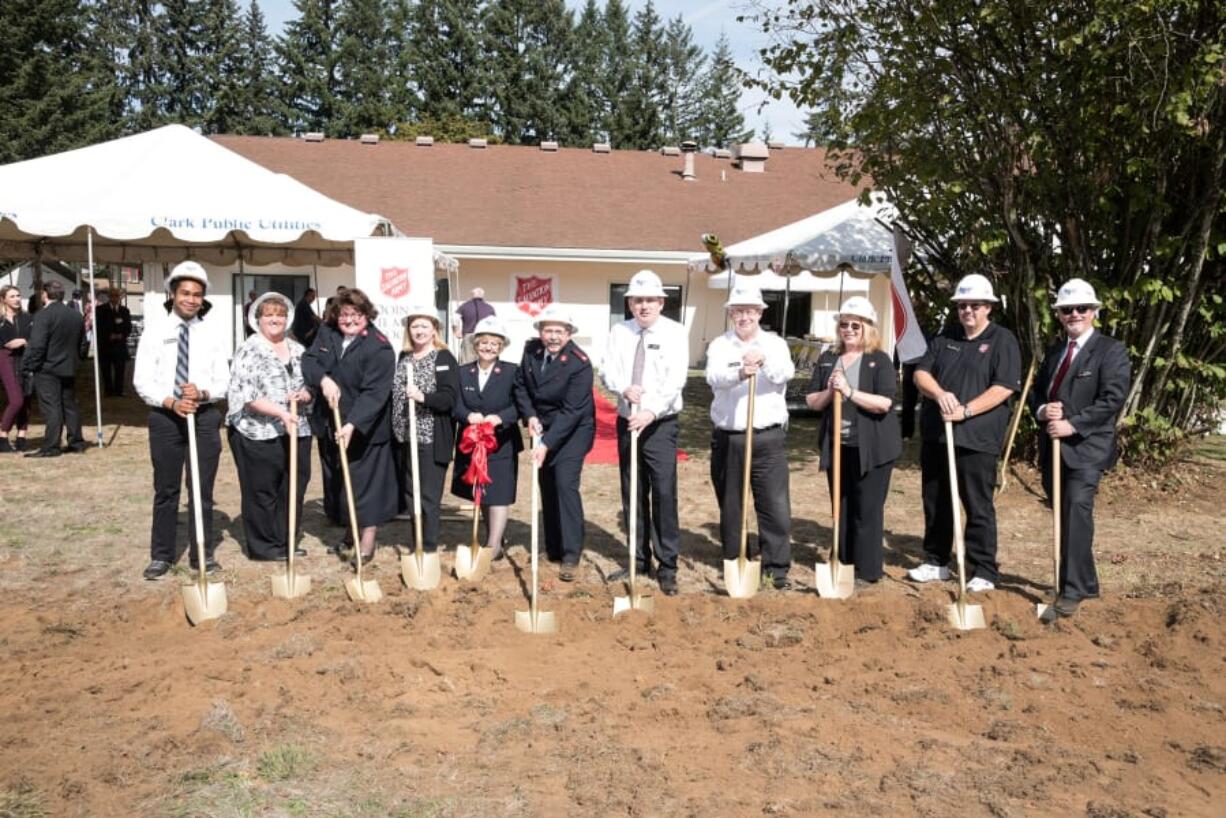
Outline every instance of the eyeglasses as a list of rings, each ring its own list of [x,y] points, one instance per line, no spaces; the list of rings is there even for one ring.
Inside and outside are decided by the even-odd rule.
[[[364,316],[358,312],[355,311],[351,312],[340,312],[337,317],[338,322],[355,323],[359,322]]]
[[[838,327],[841,330],[849,329],[855,331],[861,330],[863,326],[860,322],[839,322]]]
[[[981,302],[959,302],[956,308],[960,311],[964,310],[973,311],[983,308],[987,308],[988,304]]]
[[[1089,313],[1095,309],[1092,305],[1075,305],[1073,306],[1066,306],[1058,308],[1061,314],[1065,316],[1071,315],[1075,312],[1079,314]]]

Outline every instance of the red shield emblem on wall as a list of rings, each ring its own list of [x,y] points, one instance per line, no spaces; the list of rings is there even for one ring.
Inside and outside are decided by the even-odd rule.
[[[383,267],[380,271],[380,290],[387,297],[393,299],[401,298],[410,292],[410,272],[408,267]]]
[[[514,301],[518,309],[530,316],[534,317],[542,311],[545,306],[553,302],[552,279],[538,276],[517,276],[515,278],[515,290]]]

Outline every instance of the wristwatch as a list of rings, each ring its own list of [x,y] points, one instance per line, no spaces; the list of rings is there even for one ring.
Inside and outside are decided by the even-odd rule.
[[[973,410],[972,410],[968,404],[964,408],[963,418],[964,420],[972,418],[974,414]]]

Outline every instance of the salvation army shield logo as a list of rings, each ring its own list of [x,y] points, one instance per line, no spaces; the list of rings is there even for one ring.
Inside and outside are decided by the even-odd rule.
[[[381,267],[380,272],[380,291],[389,298],[394,299],[402,298],[410,292],[410,272],[408,267]]]
[[[535,276],[517,276],[515,278],[515,287],[514,302],[519,310],[530,316],[535,317],[549,304],[554,300],[552,289],[553,282],[551,278]]]

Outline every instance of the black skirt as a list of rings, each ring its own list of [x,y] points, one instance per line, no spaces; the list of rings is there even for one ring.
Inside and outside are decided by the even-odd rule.
[[[488,470],[492,482],[482,489],[482,506],[508,506],[515,503],[517,494],[518,464],[518,453],[514,449],[512,442],[508,439],[494,452],[489,453]],[[472,456],[461,452],[457,449],[454,462],[451,491],[453,495],[470,501],[473,500],[473,487],[462,479],[469,467]]]
[[[399,490],[391,443],[366,443],[350,446],[348,450],[350,472],[359,528],[380,525],[394,518],[397,512]],[[348,508],[338,446],[331,438],[320,438],[321,461],[323,465],[325,489],[334,496],[325,498],[325,507],[336,507],[337,521],[347,528],[349,524]]]

